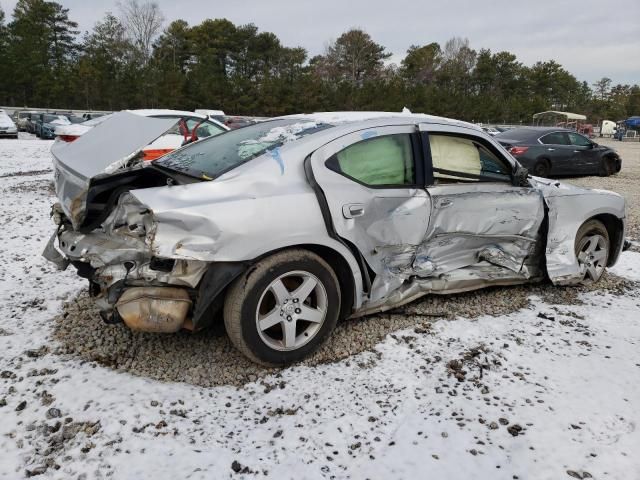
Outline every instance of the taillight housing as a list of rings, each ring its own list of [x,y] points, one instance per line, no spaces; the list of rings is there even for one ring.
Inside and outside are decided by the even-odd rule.
[[[522,147],[514,146],[509,149],[509,151],[513,156],[517,156],[522,155],[528,151],[529,147]]]
[[[70,143],[71,142],[75,141],[78,137],[79,136],[73,135],[59,135],[59,137],[62,141]]]

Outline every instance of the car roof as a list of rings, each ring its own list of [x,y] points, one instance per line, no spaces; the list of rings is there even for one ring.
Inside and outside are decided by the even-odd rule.
[[[399,112],[354,111],[339,111],[335,112],[320,112],[305,114],[297,114],[278,117],[275,119],[283,119],[292,118],[337,126],[343,124],[347,124],[352,125],[356,123],[360,123],[365,127],[384,122],[388,122],[392,124],[415,123],[423,123],[444,124],[454,126],[460,126],[472,129],[478,131],[483,131],[480,127],[474,124],[458,120],[425,114],[415,114],[407,111]]]
[[[511,140],[522,141],[534,141],[548,133],[557,132],[573,132],[573,130],[560,127],[518,127],[502,132],[494,137],[500,141],[507,141]]]

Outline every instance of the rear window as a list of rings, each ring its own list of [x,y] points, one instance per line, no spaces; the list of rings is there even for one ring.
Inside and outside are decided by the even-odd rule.
[[[509,130],[503,131],[495,136],[494,138],[502,142],[516,141],[519,142],[527,142],[527,143],[536,141],[540,134],[539,132],[526,128],[515,128]]]
[[[540,140],[543,144],[554,145],[567,145],[568,143],[566,136],[564,132],[552,132],[540,138]]]
[[[259,123],[211,137],[168,154],[154,163],[159,166],[200,178],[213,179],[232,169],[265,153],[272,152],[278,147],[306,136],[332,127],[332,125],[305,120],[291,118]]]

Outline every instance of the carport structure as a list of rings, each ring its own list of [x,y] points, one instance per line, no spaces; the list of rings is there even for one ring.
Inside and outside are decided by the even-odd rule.
[[[584,115],[575,113],[559,111],[546,111],[533,114],[533,124],[536,126],[552,126],[568,128],[578,131],[581,129],[582,124],[586,121],[587,117]]]

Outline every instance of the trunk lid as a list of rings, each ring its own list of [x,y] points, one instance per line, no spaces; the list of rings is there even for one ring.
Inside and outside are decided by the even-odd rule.
[[[125,111],[115,114],[71,143],[57,142],[52,146],[51,152],[53,157],[55,190],[63,210],[76,229],[82,224],[86,211],[86,196],[92,180],[97,177],[108,175],[128,166],[144,147],[165,133],[177,123],[179,119],[164,119],[144,117]]]

